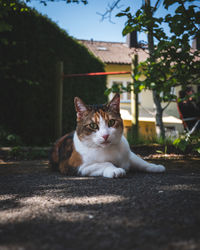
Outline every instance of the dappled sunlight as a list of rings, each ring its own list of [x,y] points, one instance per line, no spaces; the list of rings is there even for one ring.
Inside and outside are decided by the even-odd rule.
[[[21,165],[27,165],[27,166],[32,164],[34,165],[38,165],[36,166],[40,165],[42,166],[43,165],[48,165],[49,161],[47,160],[32,160],[26,161],[28,160],[20,161],[5,161],[1,159],[0,164],[0,168],[2,164],[3,165],[18,165],[16,166]]]
[[[12,206],[0,212],[0,225],[5,225],[11,223],[24,223],[28,221],[42,219],[53,219],[59,223],[66,222],[72,223],[71,222],[95,221],[95,225],[96,224],[100,226],[102,225],[106,226],[108,223],[102,220],[102,216],[107,216],[109,225],[122,226],[135,228],[143,225],[141,216],[131,217],[133,218],[128,218],[126,213],[120,216],[116,213],[106,214],[102,213],[102,209],[108,209],[109,212],[109,206],[116,206],[118,210],[124,203],[129,203],[129,199],[119,195],[100,195],[98,196],[92,196],[90,197],[86,196],[82,197],[66,198],[51,198],[48,196],[36,196],[25,198],[17,199],[17,204],[12,203],[15,207]],[[11,196],[5,196],[5,202],[8,202],[9,199],[15,199]],[[131,210],[131,203],[130,208]]]
[[[162,191],[182,191],[180,192],[187,191],[197,191],[198,193],[199,189],[199,188],[193,185],[178,184],[178,185],[162,186]],[[160,190],[159,192],[161,192]]]
[[[176,241],[171,243],[170,245],[172,249],[188,249],[188,245],[189,245],[191,250],[194,249],[198,249],[198,244],[194,241],[196,240],[188,240],[190,241],[184,240],[180,240],[182,241],[177,241],[176,243]]]
[[[80,198],[81,197],[65,198],[51,198],[48,196],[36,196],[28,198],[22,199],[21,202],[22,204],[30,206],[35,206],[40,205],[43,203],[48,206],[54,206],[58,204],[62,206],[63,205],[88,205],[103,204],[116,202],[120,202],[125,200],[126,199],[122,196],[116,195],[100,195],[98,196],[84,196]]]
[[[17,195],[9,194],[4,194],[3,199],[0,195],[0,202],[3,200],[15,199]]]
[[[85,249],[92,249],[98,241],[99,249],[103,249],[112,241],[112,248],[123,249],[124,244],[134,245],[133,249],[137,248],[137,244],[145,242],[145,249],[148,249],[149,242],[155,242],[160,247],[167,245],[186,248],[189,244],[193,245],[192,240],[198,226],[199,210],[199,161],[188,160],[178,161],[163,160],[163,164],[168,167],[168,171],[161,175],[145,173],[129,173],[126,178],[116,179],[111,179],[96,177],[66,176],[46,169],[48,163],[33,161],[25,164],[21,162],[9,166],[5,174],[1,174],[0,185],[0,227],[1,241],[0,248],[5,245],[9,247],[22,246],[28,249],[38,249],[41,245],[46,247],[46,242],[56,242],[53,246],[56,250],[62,241],[64,250],[66,244],[71,249],[79,249],[83,246],[82,242],[87,242]]]
[[[86,218],[92,219],[94,217],[87,210],[91,210],[94,205],[104,205],[122,202],[126,199],[122,196],[118,195],[102,195],[98,196],[94,196],[90,197],[87,196],[83,197],[65,198],[58,197],[60,198],[51,198],[48,196],[36,196],[25,198],[21,198],[18,202],[17,206],[8,208],[0,212],[0,224],[8,223],[10,221],[25,221],[29,219],[33,219],[37,217],[44,216],[49,216],[50,213],[54,217],[55,215],[58,220],[63,220],[73,221],[82,220]],[[77,206],[87,206],[88,209],[85,209],[81,211],[77,211]],[[6,201],[12,197],[6,195]]]
[[[86,180],[84,181],[96,179],[96,177],[87,177],[83,176],[85,177],[73,176],[75,177],[62,176],[62,179],[73,181],[81,181],[79,180],[83,181]]]

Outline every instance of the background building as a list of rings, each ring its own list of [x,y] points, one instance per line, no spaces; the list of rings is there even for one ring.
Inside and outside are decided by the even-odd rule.
[[[136,53],[138,56],[138,61],[141,62],[146,60],[148,56],[148,50],[143,46],[138,46],[137,41],[137,37],[136,33],[131,33],[127,38],[126,43],[113,42],[109,42],[89,40],[78,40],[88,48],[88,50],[101,60],[105,65],[105,72],[112,72],[127,71],[131,72],[132,58]],[[152,93],[150,90],[143,90],[139,95],[139,130],[142,135],[147,137],[151,137],[156,135],[155,124],[155,108],[153,100]],[[172,102],[165,110],[163,114],[163,120],[166,131],[166,135],[174,136],[183,131],[182,121],[179,119],[179,115],[177,110],[177,106],[176,102]],[[132,126],[134,119],[134,102],[131,93],[121,93],[121,102],[120,109],[123,120],[124,120],[125,130],[126,131]],[[132,80],[131,74],[121,74],[117,75],[107,75],[107,87],[110,88],[114,84],[121,84],[126,87]],[[180,89],[181,88],[177,88],[171,90],[177,95]],[[109,97],[111,99],[113,95],[112,92]]]

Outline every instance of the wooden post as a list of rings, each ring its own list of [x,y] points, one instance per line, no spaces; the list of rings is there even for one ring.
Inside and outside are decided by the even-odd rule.
[[[55,88],[55,138],[58,139],[62,134],[62,113],[63,95],[63,62],[60,61],[56,63],[56,71]]]
[[[135,122],[137,134],[138,134],[139,120],[139,109],[138,105],[139,101],[138,98],[139,100],[138,96],[138,92],[135,90],[134,89],[135,99]],[[135,73],[137,71],[136,68],[138,65],[138,57],[137,53],[134,57],[133,63],[134,65],[134,69]]]
[[[132,113],[134,117],[133,118],[133,135],[137,140],[139,133],[139,116],[138,99],[138,95],[137,90],[133,88],[132,99]],[[137,72],[138,60],[138,56],[136,53],[132,59],[132,70],[133,84],[134,84],[135,79],[135,75]]]

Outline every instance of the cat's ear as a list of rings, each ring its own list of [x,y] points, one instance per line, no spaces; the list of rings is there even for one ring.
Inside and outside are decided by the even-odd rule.
[[[84,103],[79,97],[75,97],[74,100],[75,107],[77,114],[77,120],[80,120],[82,117],[84,112],[88,111],[87,107]]]
[[[115,112],[119,113],[120,111],[120,94],[117,93],[113,98],[107,105],[109,108],[110,109]]]

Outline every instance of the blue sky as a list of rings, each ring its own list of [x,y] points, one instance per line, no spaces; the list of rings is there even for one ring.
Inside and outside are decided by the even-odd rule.
[[[126,38],[122,36],[122,31],[127,18],[123,17],[115,17],[116,14],[130,6],[133,13],[139,8],[141,7],[142,0],[121,0],[120,5],[119,3],[120,8],[115,10],[112,14],[112,23],[107,20],[101,21],[101,16],[96,13],[105,13],[108,4],[112,4],[114,0],[89,0],[87,5],[72,3],[74,4],[67,4],[63,1],[48,2],[47,6],[45,6],[36,0],[32,0],[28,5],[35,8],[41,13],[48,16],[52,20],[57,23],[59,27],[67,31],[68,34],[73,37],[79,39],[85,39],[89,40],[92,39],[100,41],[125,42]],[[157,12],[157,16],[163,16],[167,13],[161,6]],[[146,34],[139,34],[138,40],[146,40]],[[157,0],[151,0],[152,6]],[[173,11],[173,9],[170,10]]]

